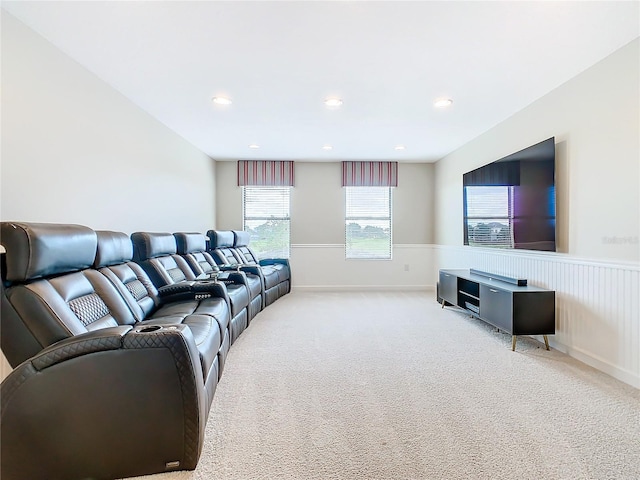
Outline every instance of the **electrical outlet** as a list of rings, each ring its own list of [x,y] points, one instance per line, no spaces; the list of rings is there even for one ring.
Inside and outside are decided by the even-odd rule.
[[[404,264],[404,271],[407,272],[411,269],[410,268],[409,264]]]

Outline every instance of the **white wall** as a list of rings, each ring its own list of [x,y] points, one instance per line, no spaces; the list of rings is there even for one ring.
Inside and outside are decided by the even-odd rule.
[[[216,162],[216,208],[217,228],[221,230],[243,230],[243,207],[242,188],[237,186],[237,162]]]
[[[399,186],[393,189],[393,260],[346,260],[344,249],[344,192],[341,186],[341,162],[296,162],[295,167],[296,184],[291,193],[291,262],[294,288],[302,289],[373,288],[427,288],[429,277],[433,269],[430,255],[426,253],[433,238],[433,207],[432,203],[433,165],[425,163],[399,164]],[[217,177],[218,229],[242,229],[242,199],[241,188],[237,186],[236,162],[218,162]]]
[[[560,238],[560,251],[580,257],[638,262],[640,258],[640,193],[640,119],[639,114],[640,86],[638,39],[545,96],[512,117],[436,163],[436,244],[462,245],[462,176],[465,172],[552,136],[556,138],[558,162],[557,180]]]
[[[0,220],[5,221],[22,221],[84,224],[93,228],[132,232],[137,230],[160,231],[205,231],[215,225],[215,162],[64,54],[3,10],[1,34],[1,70],[2,120],[0,160]],[[0,356],[0,378],[4,378],[11,370],[5,358]]]
[[[9,14],[2,12],[2,123],[0,216],[1,220],[71,223],[79,223],[98,229],[111,229],[130,233],[137,230],[162,231],[205,230],[215,224],[215,162],[113,89]]]
[[[556,291],[556,334],[551,341],[552,345],[630,384],[640,387],[640,245],[638,241],[640,234],[640,39],[626,46],[435,164],[435,220],[436,244],[432,253],[435,267],[431,283],[436,281],[438,268],[478,268],[508,275],[528,278],[530,282]],[[462,177],[463,173],[551,136],[556,136],[557,171],[558,237],[559,253],[499,251],[462,246]]]

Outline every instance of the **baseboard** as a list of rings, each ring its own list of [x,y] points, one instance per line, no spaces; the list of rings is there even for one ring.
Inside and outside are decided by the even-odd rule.
[[[601,358],[596,357],[578,348],[568,346],[553,340],[553,336],[549,336],[549,343],[551,347],[585,364],[635,388],[640,389],[640,376],[630,371],[621,368]],[[542,342],[543,342],[542,336],[531,336]]]
[[[299,286],[292,286],[292,291],[311,292],[315,291],[320,292],[347,292],[351,291],[355,292],[368,291],[418,291],[423,292],[434,291],[434,286],[424,285],[307,285]]]

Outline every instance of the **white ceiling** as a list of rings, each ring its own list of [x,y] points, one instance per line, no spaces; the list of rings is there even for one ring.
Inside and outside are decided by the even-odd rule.
[[[468,142],[640,35],[639,2],[542,2],[453,2],[323,2],[175,1],[112,2],[2,1],[2,7],[184,138],[215,159],[358,160],[435,161]],[[340,109],[327,109],[322,100],[336,95],[345,101]],[[455,101],[447,110],[433,108],[434,99],[448,96]],[[229,95],[234,103],[224,108],[209,101],[216,95]],[[261,145],[257,151],[247,148],[252,142]],[[403,152],[393,149],[398,143],[407,146]],[[326,143],[334,147],[330,152],[321,149]]]

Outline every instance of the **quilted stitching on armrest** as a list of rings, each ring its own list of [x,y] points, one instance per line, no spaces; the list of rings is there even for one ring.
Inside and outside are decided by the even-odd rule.
[[[53,345],[42,352],[32,359],[31,364],[39,371],[66,360],[96,352],[108,350],[115,350],[121,348],[123,337],[132,327],[116,327],[114,328],[107,328],[84,335],[76,336]]]
[[[197,403],[198,397],[197,387],[198,383],[198,377],[203,378],[200,371],[197,375],[194,369],[198,356],[195,351],[190,351],[187,337],[190,337],[191,345],[195,346],[191,332],[183,330],[161,330],[148,334],[139,334],[133,333],[124,337],[124,348],[130,349],[145,348],[168,348],[172,354],[180,380],[184,405],[185,439],[185,463],[195,468],[199,455],[202,414]]]

